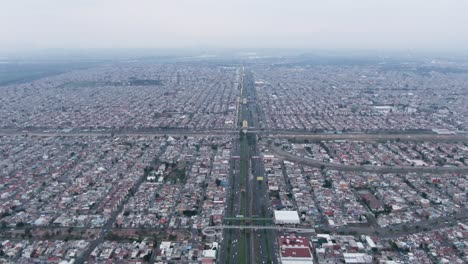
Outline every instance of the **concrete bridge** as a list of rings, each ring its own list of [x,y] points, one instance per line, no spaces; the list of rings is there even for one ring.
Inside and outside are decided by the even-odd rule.
[[[202,234],[208,236],[216,236],[219,230],[220,231],[221,231],[225,229],[237,229],[241,230],[250,229],[256,230],[263,229],[267,229],[281,231],[293,232],[300,233],[311,233],[315,231],[313,228],[296,228],[292,227],[272,226],[267,226],[245,225],[220,225],[218,226],[209,226],[202,229]]]

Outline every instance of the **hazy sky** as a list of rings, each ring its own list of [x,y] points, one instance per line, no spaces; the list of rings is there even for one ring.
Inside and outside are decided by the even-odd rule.
[[[232,0],[0,0],[0,50],[7,51],[50,48],[143,48],[208,46],[213,47],[272,47],[337,49],[335,48],[370,49],[421,49],[425,50],[468,49],[468,0]]]

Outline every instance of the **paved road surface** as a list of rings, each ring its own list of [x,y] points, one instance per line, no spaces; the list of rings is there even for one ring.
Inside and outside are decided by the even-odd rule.
[[[402,166],[381,166],[365,165],[361,166],[355,165],[347,165],[328,162],[324,162],[316,160],[309,158],[299,156],[285,151],[279,148],[270,145],[269,149],[272,153],[278,157],[295,162],[318,168],[324,165],[326,169],[330,169],[346,171],[361,171],[383,173],[407,173],[411,172],[422,173],[432,173],[436,174],[453,173],[468,173],[468,167],[442,167]]]
[[[409,134],[404,131],[397,133],[364,133],[344,133],[340,134],[320,133],[308,132],[295,130],[255,129],[255,127],[259,123],[254,118],[253,122],[248,124],[251,126],[250,133],[277,138],[286,138],[300,140],[306,139],[311,141],[328,140],[395,140],[399,139],[403,141],[422,141],[445,142],[468,142],[468,134],[443,135],[439,135],[431,133],[419,133]],[[44,129],[28,129],[24,130],[18,129],[0,129],[0,136],[24,135],[37,136],[103,136],[117,135],[140,136],[187,135],[197,136],[216,135],[231,135],[239,133],[239,129],[206,129],[202,130],[196,129],[163,129],[156,128],[152,129],[111,129],[95,131],[79,130],[74,130],[70,132],[56,131]],[[256,112],[252,113],[257,116]]]
[[[304,233],[314,233],[316,229],[312,228],[306,228],[286,227],[278,226],[270,225],[272,226],[256,225],[221,225],[217,226],[212,226],[206,227],[202,229],[202,233],[207,236],[215,236],[218,232],[218,231],[226,229],[233,229],[244,230],[248,229],[253,230],[272,230],[289,232]]]

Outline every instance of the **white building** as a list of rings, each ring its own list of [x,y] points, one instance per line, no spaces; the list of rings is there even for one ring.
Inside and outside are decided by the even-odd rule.
[[[363,253],[343,253],[343,256],[346,264],[371,264],[373,261],[373,257],[367,254]]]
[[[275,224],[300,224],[300,219],[298,214],[297,211],[274,211],[274,218]]]

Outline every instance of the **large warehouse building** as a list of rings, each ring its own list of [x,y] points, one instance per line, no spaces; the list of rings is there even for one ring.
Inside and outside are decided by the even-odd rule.
[[[298,214],[297,211],[274,211],[274,220],[275,224],[300,224],[300,219]]]
[[[311,252],[308,238],[300,236],[290,235],[292,236],[280,236],[279,240],[281,263],[286,264],[313,264],[313,256]]]

